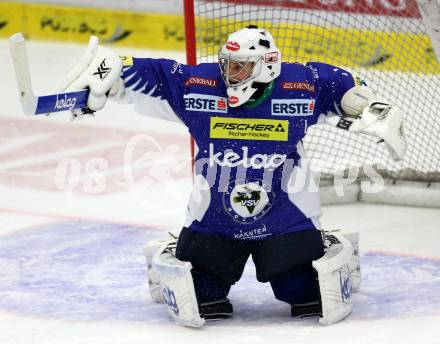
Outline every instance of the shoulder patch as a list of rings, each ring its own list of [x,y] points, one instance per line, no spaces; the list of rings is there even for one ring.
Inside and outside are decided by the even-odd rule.
[[[355,84],[358,86],[367,86],[366,82],[359,77],[355,77]]]
[[[133,66],[133,57],[131,56],[120,56],[120,58],[122,62],[124,67]]]

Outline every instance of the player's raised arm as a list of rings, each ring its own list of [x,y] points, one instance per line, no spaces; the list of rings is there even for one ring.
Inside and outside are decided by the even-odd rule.
[[[58,89],[62,91],[78,91],[88,89],[89,93],[87,101],[87,109],[76,110],[72,110],[73,116],[78,116],[84,113],[93,112],[100,110],[105,106],[107,98],[109,94],[115,86],[120,76],[122,69],[122,63],[120,57],[113,51],[98,44],[96,39],[97,46],[93,55],[91,55],[86,65],[80,60],[59,83]]]
[[[70,79],[70,83],[64,81],[65,88],[70,91],[82,90],[86,88],[90,90],[90,94],[87,104],[88,108],[93,111],[101,110],[104,106],[108,97],[120,103],[133,104],[136,111],[141,114],[172,121],[181,122],[179,114],[185,109],[182,95],[183,89],[183,65],[173,60],[144,58],[120,57],[111,50],[99,46],[97,54],[90,62],[89,67],[74,79],[68,77],[71,72],[65,78]],[[108,66],[107,60],[113,61],[118,60],[113,63],[119,67]],[[73,110],[74,115],[78,115],[78,110]],[[76,65],[73,70],[78,69]]]
[[[120,103],[133,103],[136,111],[141,114],[166,120],[178,122],[182,122],[185,105],[183,96],[185,88],[184,81],[188,66],[184,65],[173,60],[162,59],[122,57],[124,66],[120,77],[110,92],[110,98]]]
[[[61,111],[72,110],[74,116],[80,115],[98,110],[104,106],[108,92],[118,79],[122,69],[122,63],[118,55],[112,51],[99,45],[99,40],[96,36],[91,37],[86,51],[73,68],[65,75],[52,92],[44,95],[36,95],[32,87],[31,76],[26,50],[24,36],[20,33],[16,33],[9,38],[10,51],[15,71],[20,100],[24,111],[27,115],[38,115]]]
[[[113,99],[121,103],[132,103],[138,113],[171,121],[182,122],[182,113],[186,110],[183,95],[185,89],[184,78],[188,67],[173,60],[144,58],[121,57],[115,52],[108,48],[101,46],[97,37],[92,36],[83,55],[55,86],[52,92],[42,95],[35,95],[32,87],[31,76],[25,46],[25,41],[23,35],[19,33],[10,38],[11,53],[16,73],[18,88],[24,112],[29,115],[38,115],[70,110],[75,118],[98,111],[104,108],[108,98]]]
[[[349,131],[374,136],[385,143],[393,159],[398,160],[403,159],[405,154],[407,145],[403,130],[403,113],[397,106],[393,105],[377,96],[374,91],[363,82],[356,84],[352,75],[348,72],[337,67],[321,63],[309,63],[308,65],[314,72],[315,78],[320,90],[322,101],[320,105],[320,112],[325,114],[324,121],[328,124]]]
[[[379,138],[381,142],[384,141],[393,159],[400,160],[404,158],[407,146],[403,128],[403,112],[398,107],[380,99],[368,86],[357,86],[348,90],[341,99],[341,106],[343,113],[342,117],[328,116],[327,122],[349,131],[361,133]]]

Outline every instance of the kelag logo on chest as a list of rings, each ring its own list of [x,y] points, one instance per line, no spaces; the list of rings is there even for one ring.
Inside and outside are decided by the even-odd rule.
[[[272,99],[271,106],[271,111],[272,115],[277,116],[309,116],[313,115],[313,113],[315,106],[315,99]]]

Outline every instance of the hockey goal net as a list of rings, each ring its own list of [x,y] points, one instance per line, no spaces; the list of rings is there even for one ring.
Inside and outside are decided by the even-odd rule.
[[[400,162],[393,161],[383,144],[378,144],[374,138],[356,135],[324,125],[317,125],[310,128],[304,142],[314,170],[319,171],[324,178],[333,178],[335,174],[352,169],[361,169],[364,165],[373,166],[383,175],[394,180],[408,180],[429,182],[440,181],[440,66],[428,35],[416,0],[252,0],[248,1],[228,0],[217,1],[211,0],[185,0],[185,17],[187,36],[188,63],[217,62],[217,51],[230,33],[251,24],[268,29],[273,35],[283,55],[283,61],[297,62],[318,61],[336,65],[351,71],[370,86],[383,98],[401,107],[405,113],[405,130],[408,142],[408,150],[405,159]],[[192,21],[194,21],[194,37],[190,37]]]

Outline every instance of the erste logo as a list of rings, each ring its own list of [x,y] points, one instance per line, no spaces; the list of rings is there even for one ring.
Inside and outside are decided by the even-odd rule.
[[[189,94],[184,96],[185,108],[188,112],[189,111],[214,112],[227,113],[227,105],[226,98],[216,96],[200,94]]]
[[[313,115],[313,113],[315,106],[315,99],[272,99],[272,105],[271,103],[272,111],[272,115],[277,116],[309,116]]]
[[[217,102],[217,108],[221,110],[227,109],[227,103],[225,99],[224,98],[220,98]]]
[[[289,140],[288,139],[289,125],[288,120],[258,119],[246,118],[215,117],[210,117],[210,138],[226,139],[247,140],[285,141]]]

